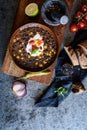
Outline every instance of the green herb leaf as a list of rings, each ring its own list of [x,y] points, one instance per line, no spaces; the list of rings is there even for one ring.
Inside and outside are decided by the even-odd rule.
[[[64,98],[64,94],[65,94],[69,91],[67,89],[61,86],[62,87],[57,88],[55,91],[58,95],[62,95]]]
[[[39,49],[37,48],[33,50],[32,49],[31,54],[35,54]]]

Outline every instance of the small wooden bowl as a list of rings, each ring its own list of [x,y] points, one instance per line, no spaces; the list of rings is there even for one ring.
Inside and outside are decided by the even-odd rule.
[[[34,72],[42,71],[46,69],[52,65],[56,59],[58,54],[59,49],[58,45],[58,41],[55,35],[52,30],[47,27],[44,25],[37,23],[28,23],[30,24],[26,24],[17,29],[13,34],[10,40],[9,49],[11,55],[13,60],[17,66],[24,70]],[[45,31],[47,35],[48,32],[49,36],[50,37],[46,37],[45,41],[52,38],[53,38],[53,40],[55,41],[56,51],[55,49],[56,53],[54,57],[53,58],[53,60],[52,58],[50,63],[48,60],[48,63],[42,67],[40,66],[41,67],[36,67],[34,68],[33,64],[34,60],[32,60],[32,67],[29,63],[29,66],[28,63],[29,62],[30,62],[29,58],[28,60],[27,59],[23,61],[22,63],[21,61],[22,57],[21,59],[18,57],[15,58],[15,55],[19,54],[17,52],[14,54],[14,46],[16,48],[15,43],[17,40],[18,44],[17,47],[17,51],[18,49],[20,50],[21,43],[20,45],[20,42],[22,41],[20,41],[23,37],[26,37],[26,33],[25,30],[27,29],[29,30],[33,28],[39,28],[41,31],[42,29],[41,34],[44,29],[44,33]],[[20,35],[20,32],[23,32],[23,35],[25,36],[21,37],[20,36],[20,40],[18,38],[18,42],[17,39],[17,36]],[[23,54],[20,55],[25,55],[26,52],[27,54],[26,50]],[[42,37],[45,38],[45,35]],[[25,42],[24,45],[22,46],[25,46]],[[44,60],[42,59],[41,59],[42,61],[41,62]],[[28,62],[27,61],[26,63],[26,60],[29,61]],[[43,43],[45,44],[47,42]],[[49,44],[48,47],[49,49]],[[18,58],[20,59],[15,59]],[[16,50],[15,48],[15,52]]]

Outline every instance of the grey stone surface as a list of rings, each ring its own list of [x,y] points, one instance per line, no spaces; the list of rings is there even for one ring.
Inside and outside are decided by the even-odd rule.
[[[42,92],[42,91],[46,86],[42,84],[31,81],[28,81],[27,84],[27,95],[22,99],[18,99],[12,94],[11,85],[12,87],[13,77],[11,76],[9,76],[0,72],[0,130],[87,130],[87,93],[82,94],[78,95],[75,96],[75,95],[71,93],[60,105],[58,108],[48,108],[50,107],[44,108],[36,108],[32,107],[34,104],[34,98]],[[0,68],[2,65],[3,61],[8,43],[11,33],[12,24],[15,17],[18,1],[16,0],[0,0]],[[79,3],[80,0],[76,0],[74,1]]]

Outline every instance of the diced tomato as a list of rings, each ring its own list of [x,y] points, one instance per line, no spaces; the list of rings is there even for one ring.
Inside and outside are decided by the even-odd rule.
[[[38,43],[40,45],[44,43],[44,41],[43,40],[39,40]]]
[[[30,44],[34,44],[34,40],[30,40],[29,43]]]
[[[36,49],[37,47],[34,45],[32,45],[32,50]]]

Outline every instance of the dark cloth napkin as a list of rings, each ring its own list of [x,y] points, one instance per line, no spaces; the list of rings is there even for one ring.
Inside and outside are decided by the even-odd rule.
[[[79,67],[81,66],[76,66],[74,67],[72,66],[69,58],[65,51],[63,50],[60,54],[57,61],[55,69],[55,75],[54,79],[50,85],[46,87],[48,88],[47,89],[43,94],[43,96],[42,94],[35,103],[35,107],[58,107],[59,104],[69,95],[71,91],[72,85],[74,82],[81,81],[83,85],[84,85],[82,81],[87,75],[87,70],[84,70]],[[67,93],[66,93],[63,95],[61,95],[55,92],[56,89],[60,87],[62,86],[64,86],[62,87],[67,89]]]
[[[78,44],[79,44],[84,41],[87,40],[87,29],[80,29],[76,34],[74,38],[74,40],[69,44],[74,48],[76,48]]]

